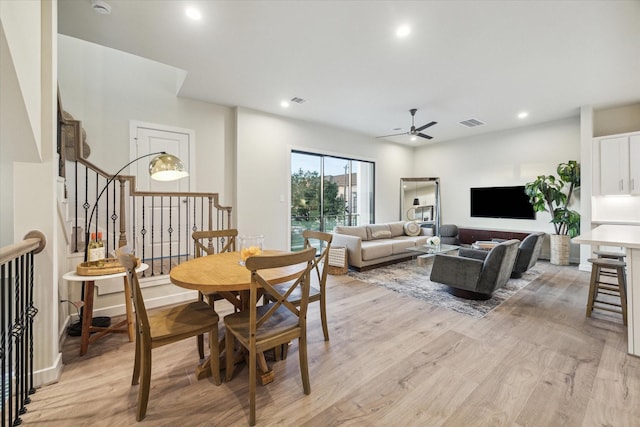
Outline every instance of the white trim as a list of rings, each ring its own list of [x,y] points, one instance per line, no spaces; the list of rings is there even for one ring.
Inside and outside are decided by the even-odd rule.
[[[62,353],[58,353],[53,364],[49,367],[42,369],[34,371],[33,376],[34,387],[39,387],[50,384],[58,382],[60,378],[62,371],[63,366],[62,359]]]

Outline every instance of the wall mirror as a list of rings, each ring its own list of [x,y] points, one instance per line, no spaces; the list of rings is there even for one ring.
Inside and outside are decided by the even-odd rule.
[[[407,221],[416,221],[420,223],[422,227],[429,227],[434,229],[434,235],[438,235],[440,226],[440,191],[439,178],[431,177],[418,177],[414,178],[401,178],[400,199],[400,219]]]

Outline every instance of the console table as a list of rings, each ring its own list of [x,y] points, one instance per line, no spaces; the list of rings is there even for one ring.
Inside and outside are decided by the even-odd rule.
[[[640,226],[624,225],[601,225],[588,232],[582,234],[571,240],[576,243],[594,245],[617,246],[626,248],[627,280],[627,301],[628,331],[628,352],[633,355],[640,356]]]

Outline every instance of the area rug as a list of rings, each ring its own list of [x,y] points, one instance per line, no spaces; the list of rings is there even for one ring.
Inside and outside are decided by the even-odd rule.
[[[456,297],[448,293],[445,285],[429,281],[431,265],[418,266],[415,259],[362,272],[348,271],[349,276],[367,283],[386,288],[402,294],[423,300],[431,304],[478,318],[482,318],[527,285],[540,276],[542,272],[534,267],[526,272],[518,279],[510,279],[505,286],[496,291],[490,299],[484,301],[470,300]]]

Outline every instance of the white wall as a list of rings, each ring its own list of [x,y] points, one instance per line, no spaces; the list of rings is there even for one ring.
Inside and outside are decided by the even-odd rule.
[[[192,191],[219,192],[222,205],[231,205],[232,198],[224,184],[233,180],[232,164],[225,161],[232,149],[233,135],[228,129],[232,122],[233,111],[229,108],[189,99],[176,97],[176,81],[181,79],[183,71],[170,66],[64,35],[59,35],[59,85],[63,108],[82,124],[87,133],[87,141],[91,148],[90,161],[106,171],[114,173],[129,161],[129,125],[131,120],[194,130],[196,143],[195,186]]]
[[[0,247],[14,242],[13,227],[14,223],[13,196],[13,161],[39,161],[40,139],[39,131],[40,123],[33,123],[30,114],[40,116],[40,70],[37,66],[26,67],[25,60],[35,55],[39,58],[32,63],[39,64],[40,30],[40,11],[38,2],[0,2],[0,192],[4,201],[0,205]],[[25,28],[37,30],[25,37],[21,37],[21,30],[14,20],[19,17]],[[30,97],[23,96],[24,92],[21,83],[27,86],[26,90]],[[14,62],[14,56],[20,63]],[[33,89],[38,89],[38,93],[34,93]],[[37,79],[34,83],[34,74]]]
[[[414,158],[414,172],[416,176],[440,177],[441,189],[442,223],[452,223],[462,227],[523,231],[544,231],[553,234],[553,226],[549,222],[551,218],[547,212],[537,213],[537,220],[526,220],[487,218],[471,218],[470,213],[470,187],[481,187],[522,185],[533,180],[539,175],[557,175],[556,169],[558,164],[570,160],[580,160],[580,132],[579,119],[575,117],[541,124],[467,138],[430,144],[422,148],[417,149]]]
[[[2,156],[2,185],[3,205],[9,205],[14,214],[9,222],[2,221],[2,243],[21,241],[30,230],[40,230],[46,236],[46,245],[43,251],[34,257],[34,305],[39,310],[34,320],[34,381],[36,385],[57,380],[62,366],[58,343],[58,272],[60,267],[59,226],[56,213],[57,177],[56,133],[56,57],[57,9],[55,1],[33,1],[25,2],[0,2],[0,17],[2,21],[2,39],[0,43],[1,76],[0,81],[2,102],[0,111]]]
[[[376,222],[394,221],[398,219],[400,177],[411,175],[412,163],[412,148],[380,141],[373,138],[334,128],[242,108],[238,108],[237,119],[237,174],[236,209],[238,217],[237,225],[240,233],[249,235],[260,234],[265,235],[265,246],[281,249],[288,249],[290,236],[289,227],[290,207],[289,203],[290,153],[292,148],[348,157],[375,162]]]

